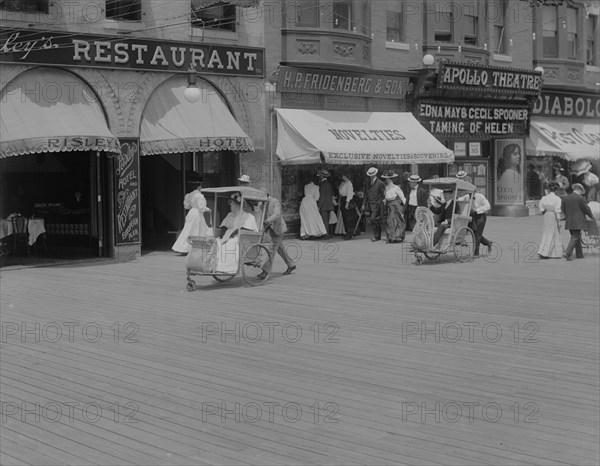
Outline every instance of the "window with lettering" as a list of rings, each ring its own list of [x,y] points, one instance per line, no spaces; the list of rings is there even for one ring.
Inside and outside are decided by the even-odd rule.
[[[39,12],[48,13],[49,4],[49,0],[5,0],[0,2],[0,9],[13,11],[32,12]]]
[[[191,0],[191,23],[193,27],[200,28],[206,28],[231,31],[235,32],[237,20],[236,15],[236,6],[226,2],[222,2],[207,6],[205,0]]]
[[[586,20],[586,64],[590,66],[599,66],[598,55],[598,27],[597,29],[598,21],[598,16],[596,15],[589,14]]]
[[[405,42],[402,17],[402,13],[397,11],[387,11],[386,16],[386,42]]]
[[[142,4],[141,0],[106,0],[106,18],[109,19],[119,21],[141,21]]]

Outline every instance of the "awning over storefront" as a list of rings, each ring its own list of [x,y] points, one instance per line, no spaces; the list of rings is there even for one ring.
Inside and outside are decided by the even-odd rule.
[[[537,156],[559,156],[569,161],[586,160],[600,160],[600,124],[596,121],[574,120],[576,121],[545,119],[532,119],[531,124],[530,136],[526,142],[526,151],[528,155]]]
[[[118,139],[110,132],[102,109],[94,92],[81,80],[74,75],[61,70],[39,68],[23,73],[5,86],[0,95],[0,158],[18,155],[52,152],[77,151],[96,151],[119,152]]]
[[[214,5],[221,3],[225,3],[223,0],[192,0],[192,6],[194,9],[207,8]],[[244,8],[251,7],[257,7],[259,3],[259,0],[227,0],[226,3],[231,4]]]
[[[215,89],[203,82],[197,82],[202,95],[196,103],[190,103],[184,97],[184,92],[187,86],[187,80],[182,77],[169,80],[159,86],[150,98],[144,110],[140,131],[141,155],[153,155],[175,153],[228,150],[237,151],[254,151],[252,141],[241,128]]]
[[[416,163],[448,163],[454,160],[454,153],[445,147],[426,130],[410,113],[390,112],[369,112],[327,111],[288,109],[277,109],[278,135],[277,153],[283,164],[306,164],[323,162],[333,164],[379,164],[394,165]]]

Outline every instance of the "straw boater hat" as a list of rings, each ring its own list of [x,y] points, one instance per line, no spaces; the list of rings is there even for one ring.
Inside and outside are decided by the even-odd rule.
[[[250,179],[248,175],[245,174],[238,178],[238,181],[245,183],[250,183]]]
[[[572,186],[572,190],[574,191],[578,190],[580,194],[584,194],[585,193],[585,189],[582,185],[578,183],[574,183]]]
[[[327,178],[331,176],[330,172],[329,171],[324,169],[318,172],[317,175],[323,177],[323,178]]]
[[[377,175],[378,171],[378,169],[374,167],[371,167],[367,172],[367,176],[373,176]]]
[[[389,170],[385,170],[383,174],[382,173],[381,178],[394,178],[398,176],[397,174],[393,173],[393,171]]]
[[[461,179],[466,177],[467,175],[467,174],[464,170],[460,170],[456,175],[457,178]]]
[[[414,174],[413,174],[409,176],[408,181],[411,182],[415,182],[417,183],[422,181],[422,180],[418,175]]]

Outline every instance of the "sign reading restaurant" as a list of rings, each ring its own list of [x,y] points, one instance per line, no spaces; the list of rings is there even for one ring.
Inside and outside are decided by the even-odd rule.
[[[528,106],[505,106],[496,104],[480,103],[467,103],[459,104],[424,100],[419,103],[417,116],[422,125],[430,132],[437,137],[458,138],[473,138],[484,139],[510,137],[526,131],[526,125],[530,115]]]
[[[312,94],[341,95],[367,97],[383,97],[393,99],[404,99],[409,78],[405,77],[373,74],[363,74],[329,71],[315,69],[280,66],[277,88],[280,92],[308,93]]]
[[[191,64],[195,64],[198,72],[203,73],[262,77],[264,73],[264,49],[258,48],[145,39],[111,36],[76,34],[65,32],[37,32],[33,30],[4,29],[0,34],[0,62],[11,63],[45,64],[102,68],[112,68],[159,71],[187,71]]]
[[[473,64],[447,62],[440,64],[437,88],[462,91],[477,91],[495,94],[515,94],[523,96],[537,96],[541,90],[542,84],[542,76],[539,72],[498,67],[489,67]]]

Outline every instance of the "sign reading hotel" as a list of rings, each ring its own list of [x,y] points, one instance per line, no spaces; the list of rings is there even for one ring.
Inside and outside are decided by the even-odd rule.
[[[550,91],[544,91],[535,102],[532,113],[533,116],[561,118],[582,118],[598,120],[600,117],[600,95],[579,95],[570,93]]]
[[[113,158],[114,170],[114,190],[115,206],[114,213],[115,217],[114,221],[116,238],[115,245],[135,244],[140,242],[140,213],[139,168],[139,145],[137,139],[126,140],[122,138],[121,140],[120,153]]]
[[[485,67],[480,65],[448,62],[440,64],[438,76],[438,88],[463,91],[478,91],[497,94],[515,94],[525,96],[537,96],[541,90],[542,84],[542,78],[541,73],[525,70],[519,70],[497,67]]]
[[[277,88],[279,92],[289,92],[333,95],[340,96],[383,97],[393,99],[405,99],[406,89],[409,81],[409,77],[404,77],[370,74],[358,74],[312,69],[304,69],[280,66]]]
[[[132,37],[87,35],[64,32],[37,32],[32,30],[4,29],[0,34],[0,62],[9,63],[44,64],[101,68],[161,71],[187,71],[190,65],[194,63],[199,74],[203,73],[260,77],[264,76],[264,49],[257,48],[170,41],[142,39]]]
[[[529,108],[522,106],[500,106],[486,103],[468,104],[441,103],[433,101],[422,101],[418,107],[418,118],[422,125],[431,133],[437,137],[456,138],[473,138],[484,139],[510,137],[526,131],[526,125],[529,118]]]

